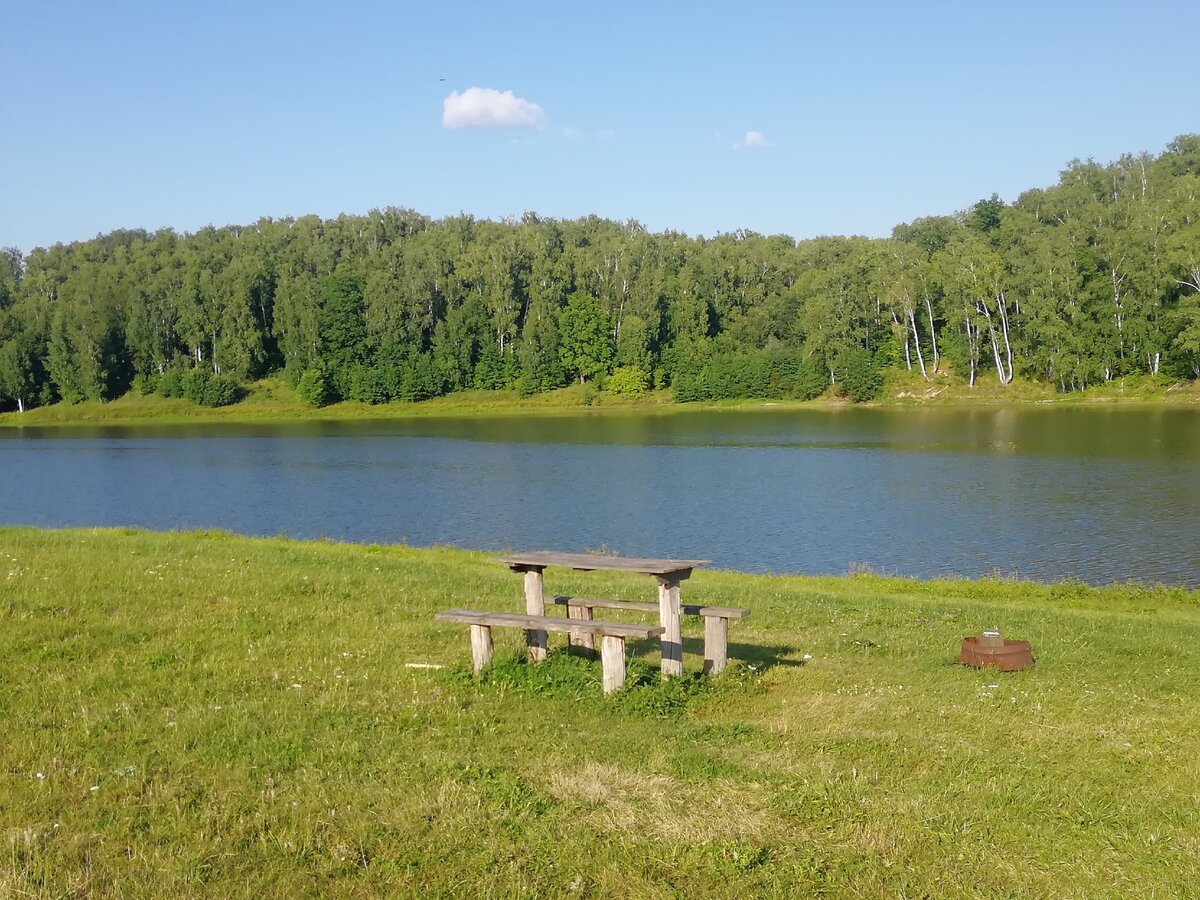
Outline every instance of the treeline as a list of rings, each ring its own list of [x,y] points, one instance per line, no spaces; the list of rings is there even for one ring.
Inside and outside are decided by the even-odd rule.
[[[984,373],[1007,385],[1016,376],[1051,382],[1065,392],[1133,373],[1189,380],[1200,376],[1200,135],[1177,137],[1160,156],[1126,156],[1108,165],[1073,160],[1053,188],[1029,190],[1009,206],[994,196],[957,215],[924,218],[895,228],[891,238],[825,237],[805,241],[741,232],[704,240],[601,219],[481,221],[465,216],[436,220],[396,207],[332,219],[263,219],[251,226],[207,227],[193,234],[120,230],[84,242],[0,255],[0,403],[4,408],[113,398],[131,390],[180,396],[215,405],[235,400],[241,382],[282,370],[309,402],[418,400],[466,388],[515,388],[527,394],[588,380],[624,394],[670,385],[680,401],[733,397],[813,397],[833,386],[857,400],[878,393],[885,368],[902,367],[927,378],[948,372],[972,385]]]

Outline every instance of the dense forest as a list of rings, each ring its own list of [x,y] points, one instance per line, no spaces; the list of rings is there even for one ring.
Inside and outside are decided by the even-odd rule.
[[[113,398],[133,390],[221,405],[237,399],[240,383],[282,370],[307,402],[416,400],[468,388],[514,388],[527,395],[582,380],[625,395],[668,385],[680,401],[741,397],[814,397],[831,387],[860,401],[880,391],[884,369],[901,366],[921,378],[949,374],[971,385],[983,375],[1007,384],[1017,377],[1051,382],[1064,393],[1131,374],[1186,380],[1200,377],[1200,134],[1176,138],[1161,155],[1126,156],[1110,164],[1072,160],[1053,187],[1028,191],[1008,205],[995,195],[956,215],[927,217],[895,228],[891,238],[825,237],[804,241],[740,231],[705,240],[597,218],[479,221],[467,215],[437,220],[397,207],[324,221],[312,216],[180,233],[121,229],[85,242],[0,252],[0,409]]]

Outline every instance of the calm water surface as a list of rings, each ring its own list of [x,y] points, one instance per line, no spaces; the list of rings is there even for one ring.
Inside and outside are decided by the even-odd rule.
[[[559,417],[459,418],[265,425],[109,426],[85,429],[0,429],[0,522],[48,526],[131,525],[160,529],[215,527],[246,533],[424,545],[447,543],[482,549],[608,549],[622,554],[711,558],[724,569],[842,574],[854,565],[918,577],[1004,573],[1045,580],[1075,577],[1094,583],[1131,579],[1200,586],[1200,411],[1183,409],[1027,409],[579,414]]]

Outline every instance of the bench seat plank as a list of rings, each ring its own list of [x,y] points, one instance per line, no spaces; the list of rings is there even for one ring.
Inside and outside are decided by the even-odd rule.
[[[435,614],[438,620],[463,624],[521,628],[529,630],[534,629],[575,634],[606,635],[624,638],[647,639],[661,635],[665,629],[661,626],[654,626],[540,616],[460,609],[452,609]]]
[[[660,604],[651,602],[627,601],[557,596],[552,599],[555,604],[569,607],[598,608],[658,613]],[[708,617],[731,618],[746,618],[749,614],[749,610],[744,608],[722,607],[682,603],[681,610],[682,614]]]

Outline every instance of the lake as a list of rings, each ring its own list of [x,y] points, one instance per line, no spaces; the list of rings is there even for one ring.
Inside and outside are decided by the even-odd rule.
[[[706,557],[720,567],[755,572],[843,573],[860,568],[915,577],[1000,574],[1052,581],[1075,577],[1094,584],[1129,579],[1200,587],[1200,411],[1182,408],[1038,408],[611,412],[489,417],[427,417],[379,421],[0,429],[0,523],[51,526],[129,525],[158,529],[220,528],[242,533],[423,546],[442,543],[489,550],[518,549],[606,550],[627,555]]]

